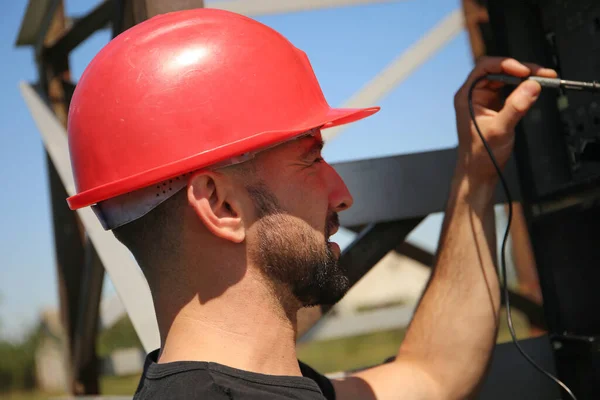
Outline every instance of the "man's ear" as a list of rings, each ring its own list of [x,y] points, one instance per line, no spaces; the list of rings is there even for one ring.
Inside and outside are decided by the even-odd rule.
[[[245,229],[241,213],[241,206],[237,198],[235,198],[233,185],[227,176],[213,172],[199,172],[190,179],[187,190],[188,201],[194,210],[196,214],[211,233],[220,238],[236,243],[242,243],[245,239]]]

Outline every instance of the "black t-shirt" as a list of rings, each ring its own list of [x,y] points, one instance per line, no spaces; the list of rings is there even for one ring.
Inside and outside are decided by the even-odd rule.
[[[216,363],[211,362],[183,361],[161,364],[157,364],[159,350],[155,350],[147,356],[142,377],[133,400],[160,399],[212,399],[225,400],[246,399],[253,400],[284,399],[307,400],[335,400],[334,389],[330,380],[299,361],[302,377],[288,376],[274,376],[244,371]]]

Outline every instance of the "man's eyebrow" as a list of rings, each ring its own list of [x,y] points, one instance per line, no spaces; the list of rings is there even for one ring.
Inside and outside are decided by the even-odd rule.
[[[307,159],[320,153],[324,146],[324,142],[322,138],[313,137],[309,138],[312,139],[312,144],[302,153],[301,158],[303,159]]]

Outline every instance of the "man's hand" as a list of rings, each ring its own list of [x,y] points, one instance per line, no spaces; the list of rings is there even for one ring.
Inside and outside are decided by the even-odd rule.
[[[532,75],[554,78],[558,77],[555,71],[532,64],[523,64],[513,59],[492,57],[482,57],[454,98],[459,141],[458,162],[458,170],[471,179],[475,179],[480,183],[489,182],[493,184],[496,180],[496,172],[471,119],[468,104],[468,93],[472,83],[479,78],[488,74],[504,74],[525,77]],[[537,99],[541,91],[541,86],[536,81],[526,81],[520,84],[502,104],[501,99],[501,93],[502,83],[482,80],[474,88],[472,97],[475,116],[478,126],[491,147],[500,167],[505,165],[513,149],[515,127]]]
[[[495,343],[500,305],[500,290],[495,264],[495,251],[496,247],[492,195],[497,182],[496,171],[472,122],[468,105],[468,93],[471,86],[478,78],[491,73],[526,77],[532,74],[547,77],[557,77],[554,71],[530,64],[524,65],[512,59],[482,58],[455,97],[459,143],[457,170],[452,184],[435,265],[431,279],[421,300],[394,362],[360,372],[344,380],[334,381],[337,397],[347,399],[388,399],[392,398],[450,400],[471,398],[479,386],[484,375]],[[514,90],[505,103],[501,104],[501,83],[482,80],[475,88],[472,97],[476,121],[501,167],[507,162],[513,147],[515,126],[539,96],[541,88],[537,82],[526,81]]]

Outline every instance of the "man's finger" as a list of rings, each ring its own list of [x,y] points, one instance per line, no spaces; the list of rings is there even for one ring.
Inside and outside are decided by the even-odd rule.
[[[557,78],[557,73],[552,69],[546,68],[533,63],[521,63],[513,58],[495,57],[482,57],[473,70],[465,83],[464,87],[469,88],[474,80],[482,76],[489,74],[506,74],[521,77],[526,77],[530,75],[534,75],[552,78]],[[485,81],[481,81],[481,85],[486,85]]]
[[[530,70],[529,76],[538,76],[548,78],[557,78],[558,76],[557,72],[552,69],[543,67],[539,65],[531,63],[521,63],[525,66]],[[490,91],[496,93],[505,86],[505,83],[498,81],[491,81],[485,80],[477,85],[476,89],[482,89]]]
[[[503,108],[501,109],[496,117],[498,130],[506,132],[512,131],[520,120],[538,98],[542,89],[538,82],[527,80],[519,85],[506,100]]]
[[[521,77],[528,76],[531,72],[530,68],[514,59],[501,57],[482,57],[476,65],[467,79],[467,84],[464,86],[470,86],[471,82],[482,76],[489,74],[496,74],[505,73]]]
[[[531,75],[535,76],[539,76],[549,78],[557,78],[558,76],[557,72],[553,69],[543,67],[536,64],[530,63],[522,63],[526,66],[531,70]]]

